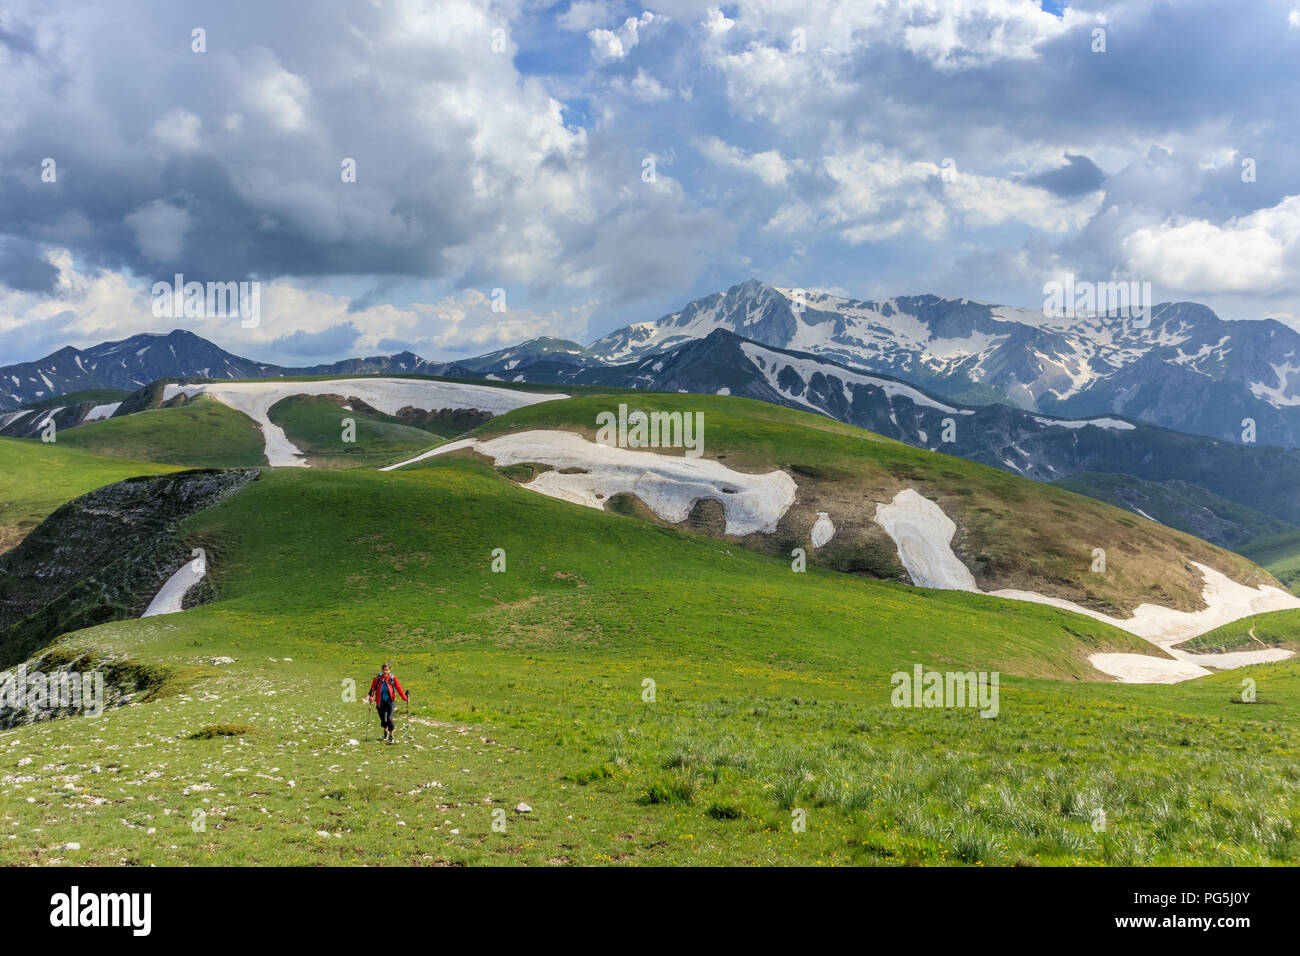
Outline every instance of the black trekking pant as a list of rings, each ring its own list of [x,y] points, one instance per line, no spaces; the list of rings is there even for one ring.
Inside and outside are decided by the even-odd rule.
[[[382,729],[387,732],[394,729],[393,715],[394,701],[388,700],[378,702],[377,707]]]

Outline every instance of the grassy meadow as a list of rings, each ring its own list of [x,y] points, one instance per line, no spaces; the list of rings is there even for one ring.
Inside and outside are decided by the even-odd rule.
[[[1020,865],[1293,864],[1300,860],[1300,662],[1250,667],[1259,695],[1243,704],[1240,671],[1169,686],[1114,685],[1086,662],[1093,652],[1160,653],[1122,630],[1050,607],[905,585],[814,565],[795,573],[789,558],[629,515],[582,508],[529,492],[481,460],[450,456],[407,469],[269,469],[238,493],[181,522],[181,539],[205,550],[215,601],[179,614],[109,623],[60,637],[59,659],[126,660],[159,676],[126,707],[0,731],[0,862],[9,864],[188,865],[314,864],[331,865]],[[872,448],[871,468],[909,482],[932,476],[956,498],[965,479],[981,497],[999,485],[1034,506],[1019,481],[830,422],[795,430],[779,410],[721,401],[705,440],[735,468],[763,459],[821,469],[823,481],[849,466],[853,448]],[[892,707],[891,675],[913,669],[1000,672],[997,716],[971,708]],[[11,478],[29,496],[51,455],[61,455],[68,495],[102,475],[103,460],[63,445],[26,443]],[[381,660],[391,660],[413,700],[399,709],[397,747],[380,744],[377,720],[361,700]],[[557,426],[564,409],[546,404],[517,411],[482,430]]]

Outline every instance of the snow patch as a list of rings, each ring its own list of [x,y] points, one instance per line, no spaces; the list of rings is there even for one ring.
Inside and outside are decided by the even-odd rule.
[[[1279,408],[1300,405],[1300,395],[1293,390],[1300,387],[1300,365],[1269,363],[1278,383],[1275,387],[1261,382],[1250,383],[1249,388],[1253,396]]]
[[[1090,426],[1119,431],[1133,430],[1137,427],[1131,423],[1117,419],[1105,417],[1085,420],[1061,420],[1034,416],[1034,420],[1043,425],[1076,429]]]
[[[794,357],[774,352],[750,342],[742,342],[740,346],[745,355],[758,366],[773,389],[812,407],[807,401],[783,389],[779,383],[780,372],[785,368],[791,368],[806,385],[810,383],[814,374],[821,374],[827,377],[840,379],[845,388],[856,384],[879,388],[888,398],[903,397],[917,405],[932,408],[950,414],[974,415],[974,410],[955,408],[932,399],[912,386],[827,365],[819,361]]]
[[[722,503],[726,518],[725,533],[741,536],[756,532],[771,533],[794,501],[798,485],[782,470],[760,475],[737,472],[712,459],[678,457],[597,444],[569,431],[532,430],[487,440],[465,439],[445,444],[408,461],[381,469],[386,471],[457,450],[471,449],[492,459],[499,466],[528,463],[546,464],[555,470],[543,472],[524,486],[547,496],[601,510],[610,497],[622,493],[634,494],[662,519],[676,524],[686,519],[697,502],[708,498]],[[566,475],[561,469],[581,469]]]
[[[559,393],[527,393],[478,385],[416,380],[376,378],[372,379],[339,379],[305,382],[269,381],[183,385],[167,384],[164,389],[164,401],[183,394],[190,396],[205,394],[247,415],[257,423],[263,432],[267,462],[274,466],[306,466],[301,453],[287,438],[283,430],[269,421],[268,410],[282,399],[297,395],[341,394],[357,398],[384,414],[395,415],[405,406],[430,411],[442,409],[475,409],[497,415],[525,406],[569,397]]]
[[[1300,608],[1300,599],[1278,588],[1266,586],[1251,588],[1234,581],[1215,569],[1197,562],[1190,562],[1203,576],[1202,599],[1207,606],[1198,612],[1180,611],[1153,604],[1141,604],[1129,618],[1115,618],[1064,600],[1013,590],[993,591],[992,595],[1047,604],[1080,613],[1128,631],[1183,659],[1200,663],[1231,660],[1228,654],[1190,655],[1172,650],[1175,645],[1241,618],[1277,610]],[[1290,651],[1280,651],[1280,656],[1274,656],[1272,651],[1244,652],[1246,654],[1259,655],[1258,660],[1282,659],[1291,656]]]
[[[87,414],[82,424],[109,418],[115,413],[122,403],[120,401],[115,403],[103,404],[93,407]]]
[[[1199,666],[1181,661],[1155,657],[1141,654],[1115,653],[1090,654],[1089,661],[1097,670],[1117,678],[1120,683],[1153,684],[1171,684],[1208,675],[1210,671]]]
[[[820,548],[831,540],[835,532],[835,527],[826,512],[817,512],[817,519],[811,530],[811,540],[814,548]]]
[[[973,576],[952,550],[951,542],[957,527],[935,502],[925,498],[913,489],[904,489],[898,493],[890,504],[878,504],[874,519],[894,540],[901,561],[916,586],[979,592]]]
[[[0,428],[3,428],[23,417],[32,413],[33,410],[22,410],[5,414],[0,417]]]
[[[1276,587],[1249,588],[1207,565],[1191,562],[1202,573],[1204,610],[1190,612],[1142,603],[1128,618],[1116,618],[1062,599],[1010,588],[981,593],[970,572],[950,548],[956,526],[937,504],[906,488],[888,505],[878,504],[875,519],[895,541],[899,556],[915,586],[961,590],[1015,600],[1044,604],[1090,617],[1140,637],[1165,651],[1172,659],[1126,654],[1095,654],[1088,659],[1097,669],[1130,683],[1174,682],[1208,674],[1207,668],[1221,670],[1290,658],[1293,652],[1281,648],[1216,654],[1197,654],[1179,650],[1175,645],[1241,618],[1277,610],[1300,608],[1300,598]]]
[[[195,558],[184,565],[168,579],[149,605],[142,617],[148,617],[176,613],[182,611],[182,601],[186,593],[202,580],[206,572],[206,561],[202,558]]]

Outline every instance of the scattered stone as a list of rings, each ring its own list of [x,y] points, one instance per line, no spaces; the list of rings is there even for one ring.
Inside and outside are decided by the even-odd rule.
[[[224,656],[211,658],[209,663],[214,666],[235,663],[237,659]]]
[[[528,804],[520,802],[514,809],[517,814],[526,814],[532,812],[532,808]]]

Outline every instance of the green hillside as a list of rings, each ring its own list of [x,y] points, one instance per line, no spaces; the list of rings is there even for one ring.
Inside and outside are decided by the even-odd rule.
[[[901,489],[914,488],[938,503],[958,527],[952,548],[972,572],[982,590],[1009,588],[1039,592],[1121,617],[1143,602],[1190,610],[1201,608],[1201,579],[1188,560],[1199,561],[1247,584],[1278,584],[1253,563],[1199,539],[1102,502],[962,459],[918,449],[824,417],[745,399],[714,396],[639,394],[629,408],[687,413],[704,411],[704,454],[745,473],[786,469],[799,484],[799,496],[772,535],[754,535],[737,543],[787,557],[793,547],[803,545],[819,511],[829,513],[838,531],[828,546],[809,553],[809,560],[840,570],[903,579],[894,543],[873,520],[877,502],[889,502]],[[498,417],[474,433],[484,438],[526,429],[564,429],[595,439],[597,414],[617,407],[627,396],[592,395],[528,406]],[[1097,547],[1107,552],[1107,573],[1092,573],[1092,554]],[[633,506],[637,514],[652,520],[649,510]]]
[[[1293,527],[1286,522],[1214,494],[1203,488],[1180,481],[1155,482],[1120,474],[1081,473],[1052,483],[1060,487],[1114,504],[1119,507],[1140,512],[1161,523],[1233,550],[1257,538],[1291,531]]]
[[[1281,647],[1300,652],[1300,610],[1282,610],[1243,618],[1208,632],[1182,644],[1179,648],[1193,652],[1244,651],[1276,647]]]
[[[566,505],[513,487],[480,464],[451,460],[406,473],[276,470],[183,526],[189,542],[208,548],[222,599],[182,615],[105,625],[77,633],[67,646],[132,657],[136,668],[164,669],[147,704],[0,733],[6,754],[31,758],[23,779],[0,784],[13,839],[0,844],[0,861],[120,864],[689,863],[898,864],[1293,862],[1300,858],[1294,732],[1300,665],[1252,669],[1282,706],[1235,706],[1233,674],[1167,688],[1100,684],[1082,657],[1100,648],[1141,650],[1129,635],[1050,608],[865,580],[815,568],[795,575],[785,562],[627,517]],[[890,673],[919,663],[935,669],[997,668],[1005,675],[996,720],[969,710],[890,707]],[[348,678],[364,684],[381,659],[393,659],[415,705],[399,722],[402,745],[384,749],[365,706],[344,700]],[[492,549],[505,549],[506,572],[491,571]],[[1109,821],[1103,833],[1092,829],[1099,806]],[[791,830],[797,809],[807,815],[805,832]]]
[[[122,401],[132,393],[124,389],[104,388],[97,388],[66,393],[27,403],[24,408],[45,408],[62,407],[81,402],[95,402],[101,404],[109,404]]]
[[[167,463],[189,467],[238,467],[265,463],[263,435],[255,423],[245,415],[211,399],[203,398],[164,408],[150,409],[62,430],[58,435],[58,443],[102,455]]]
[[[101,486],[133,476],[164,473],[175,470],[172,466],[93,454],[70,446],[63,432],[57,442],[48,444],[35,440],[0,438],[0,458],[3,462],[3,475],[0,479],[0,553],[10,550],[47,516],[64,502]]]
[[[1300,530],[1292,533],[1257,540],[1241,549],[1242,554],[1264,567],[1294,592],[1300,595]]]
[[[449,436],[429,426],[416,426],[369,408],[354,399],[347,408],[343,399],[324,396],[293,396],[277,403],[269,412],[270,421],[283,428],[287,437],[309,460],[312,467],[339,467],[378,466],[412,456]],[[352,441],[344,441],[344,419],[353,420]]]

